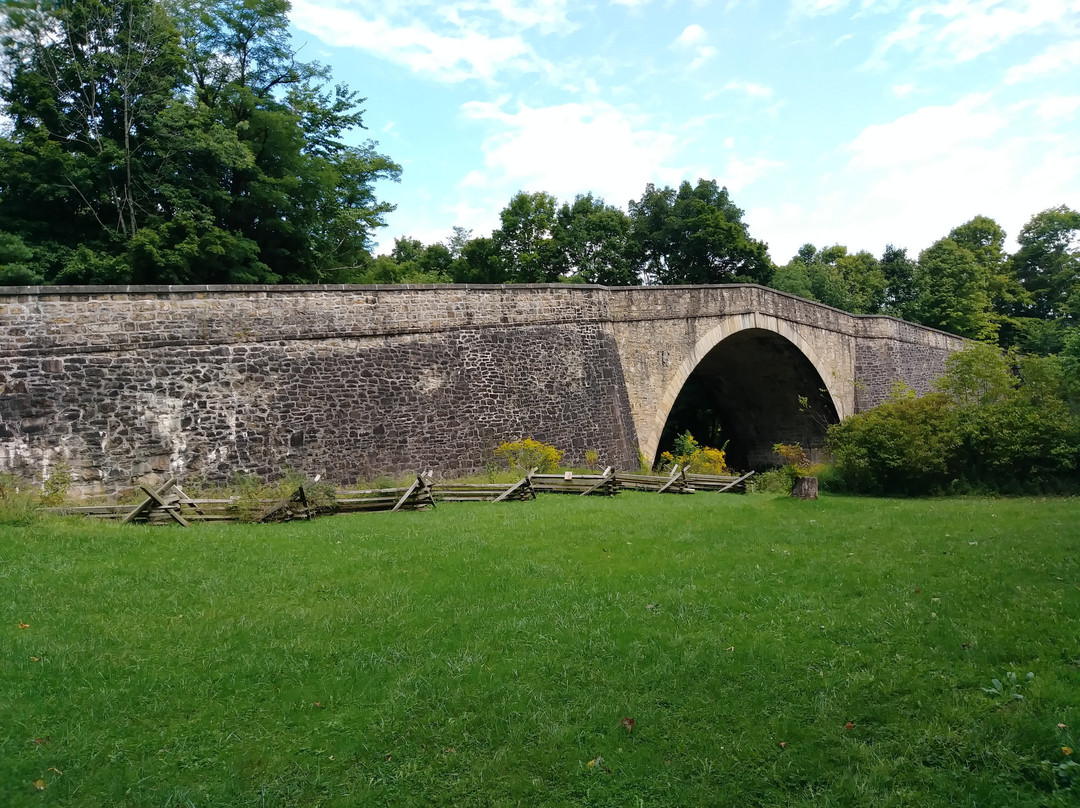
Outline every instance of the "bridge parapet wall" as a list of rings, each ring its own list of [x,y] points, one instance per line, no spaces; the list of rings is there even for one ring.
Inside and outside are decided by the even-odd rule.
[[[79,352],[144,350],[162,346],[225,345],[290,340],[403,336],[469,328],[496,328],[606,321],[607,289],[554,284],[518,287],[429,285],[421,286],[192,286],[0,288],[0,356],[62,353],[76,348]]]

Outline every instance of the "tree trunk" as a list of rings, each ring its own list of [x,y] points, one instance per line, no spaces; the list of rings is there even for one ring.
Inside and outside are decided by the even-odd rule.
[[[815,477],[798,477],[794,484],[790,496],[805,500],[818,499],[818,479]]]

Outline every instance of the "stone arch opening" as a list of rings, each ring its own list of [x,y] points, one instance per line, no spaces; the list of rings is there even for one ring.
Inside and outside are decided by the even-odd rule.
[[[763,469],[778,462],[771,448],[776,443],[799,443],[815,460],[823,456],[826,426],[839,420],[837,408],[825,382],[813,363],[797,345],[780,334],[762,328],[748,328],[721,339],[701,359],[685,379],[665,419],[655,456],[672,448],[675,437],[688,429],[703,444],[718,446],[728,440],[728,464],[737,469]]]

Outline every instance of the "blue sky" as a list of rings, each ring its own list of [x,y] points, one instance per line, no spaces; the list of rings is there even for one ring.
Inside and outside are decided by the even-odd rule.
[[[335,77],[366,96],[368,134],[404,168],[401,183],[380,185],[379,196],[398,205],[379,237],[384,252],[403,234],[428,243],[445,240],[457,224],[485,236],[498,224],[498,214],[517,190],[548,191],[564,202],[589,191],[622,208],[650,182],[665,186],[704,177],[726,184],[755,237],[768,242],[774,262],[785,263],[803,242],[881,252],[888,242],[916,253],[975,215],[993,216],[1013,238],[1033,213],[1060,204],[1080,209],[1080,0],[605,0],[293,0],[291,18],[302,57],[332,65]]]

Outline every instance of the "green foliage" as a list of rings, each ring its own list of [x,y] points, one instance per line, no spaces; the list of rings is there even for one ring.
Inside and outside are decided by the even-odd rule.
[[[504,443],[495,449],[494,455],[507,463],[509,467],[523,473],[527,473],[535,468],[540,473],[552,473],[558,470],[561,461],[564,453],[553,446],[535,440],[530,437],[522,440]]]
[[[690,431],[687,430],[676,436],[674,441],[673,452],[662,452],[659,459],[661,467],[669,467],[677,464],[685,468],[689,468],[694,472],[704,474],[727,475],[732,473],[726,462],[726,442],[723,448],[718,449],[713,447],[703,446],[694,438]]]
[[[1021,701],[1025,698],[1021,691],[1023,685],[1031,682],[1035,677],[1034,672],[1029,672],[1022,681],[1014,671],[1007,671],[1005,683],[995,677],[991,681],[991,687],[982,690],[989,695],[1005,701]]]
[[[41,277],[31,267],[30,262],[33,257],[33,251],[29,249],[18,235],[0,232],[0,285],[18,286],[23,285],[33,285],[41,283]]]
[[[65,458],[61,457],[53,462],[42,483],[42,503],[47,506],[57,506],[63,504],[74,479],[70,466]]]
[[[946,360],[946,373],[935,382],[936,389],[948,395],[952,401],[961,406],[989,404],[998,402],[1010,395],[1016,383],[1007,358],[997,347],[986,344],[974,344],[963,351],[951,354]]]
[[[401,169],[374,149],[376,144],[346,145],[345,134],[362,127],[362,99],[341,84],[328,90],[329,72],[319,64],[299,62],[288,38],[288,0],[199,0],[183,4],[144,0],[9,0],[0,57],[11,67],[0,81],[0,107],[11,119],[10,133],[0,140],[0,230],[17,238],[32,252],[32,260],[6,261],[0,253],[0,279],[74,283],[308,282],[323,279],[331,268],[364,260],[373,230],[392,207],[374,199],[373,184],[380,179],[396,179]]]
[[[38,519],[38,503],[31,489],[21,484],[19,480],[13,475],[5,473],[0,475],[0,526],[8,526],[13,527],[30,525]]]
[[[587,449],[584,454],[584,459],[586,467],[590,469],[597,469],[599,464],[599,451],[592,449]]]
[[[920,495],[944,489],[952,479],[951,460],[959,444],[956,416],[944,394],[932,394],[919,398],[908,396],[895,398],[832,426],[828,432],[828,445],[837,467],[845,482],[855,491],[888,495]]]
[[[1017,239],[1020,247],[1012,259],[1013,268],[1016,276],[1029,296],[1028,301],[1019,305],[1020,313],[1046,320],[1070,316],[1074,318],[1080,317],[1076,304],[1080,302],[1077,292],[1080,280],[1080,213],[1065,206],[1060,206],[1037,213],[1022,229]]]
[[[785,469],[789,469],[792,476],[796,478],[810,475],[812,465],[809,457],[800,444],[788,444],[779,443],[772,445],[773,452],[783,460]]]
[[[989,345],[977,345],[951,357],[936,392],[918,399],[911,392],[899,392],[881,405],[830,427],[827,440],[843,482],[855,491],[893,495],[920,495],[938,492],[974,490],[1012,493],[1080,488],[1080,415],[1070,403],[1070,378],[1064,361],[1055,357],[1017,357],[1004,354]]]
[[[640,199],[629,203],[629,214],[632,221],[631,239],[637,260],[649,281],[661,284],[688,284],[746,282],[767,283],[773,271],[764,243],[751,238],[741,210],[732,201],[726,187],[720,187],[715,180],[699,180],[696,186],[684,181],[677,190],[667,187],[659,189],[650,183]]]
[[[793,476],[787,467],[778,467],[756,474],[750,479],[754,493],[765,494],[789,494],[795,481]]]
[[[636,450],[639,464],[638,469],[639,473],[644,474],[648,474],[651,470],[651,465],[647,457],[640,447],[636,447]]]
[[[909,258],[905,249],[895,247],[891,244],[886,246],[879,264],[885,283],[883,309],[884,313],[903,318],[909,318],[909,312],[918,294],[916,283],[916,262]]]
[[[973,339],[990,339],[996,334],[997,326],[992,315],[989,293],[990,276],[985,267],[980,266],[973,252],[950,238],[940,240],[920,254],[916,279],[919,293],[910,310],[910,315],[916,322]]]
[[[527,193],[523,191],[515,195],[500,215],[501,226],[491,236],[512,282],[530,283],[557,281],[562,268],[556,258],[556,249],[552,239],[552,230],[555,224],[557,200],[546,192]]]
[[[590,194],[577,196],[572,204],[564,203],[557,212],[552,233],[555,267],[563,278],[582,282],[613,286],[634,285],[640,283],[636,265],[632,258],[630,239],[631,223],[627,214]]]

